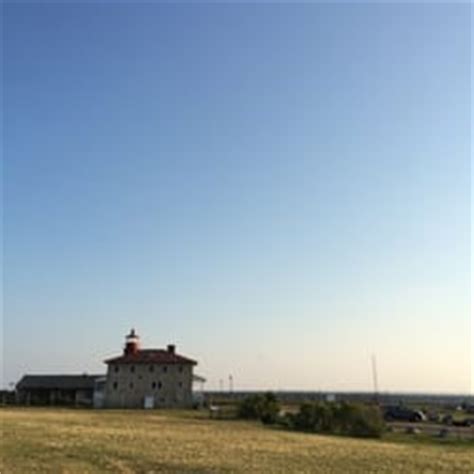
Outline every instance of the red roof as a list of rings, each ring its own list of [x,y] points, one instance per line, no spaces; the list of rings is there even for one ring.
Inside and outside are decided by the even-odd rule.
[[[193,360],[175,353],[160,349],[144,349],[134,353],[126,354],[105,360],[105,364],[114,363],[147,363],[151,364],[155,363],[160,364],[188,364],[197,365],[197,362]]]

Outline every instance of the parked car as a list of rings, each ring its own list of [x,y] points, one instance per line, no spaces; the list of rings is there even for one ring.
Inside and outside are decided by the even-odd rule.
[[[474,419],[466,418],[462,420],[454,420],[452,421],[452,425],[458,427],[474,427]]]
[[[387,421],[400,421],[417,422],[426,421],[426,415],[420,410],[414,410],[406,407],[400,406],[392,406],[390,407],[386,407],[384,411],[384,419]]]

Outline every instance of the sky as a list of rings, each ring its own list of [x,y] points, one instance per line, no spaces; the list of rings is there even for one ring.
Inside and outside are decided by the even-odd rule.
[[[232,373],[235,389],[372,390],[371,355],[376,357],[380,390],[465,393],[473,389],[470,265],[471,176],[470,5],[360,4],[71,4],[6,4],[3,8],[3,386],[18,381],[23,373],[105,373],[104,359],[121,352],[125,334],[134,326],[146,348],[177,344],[177,351],[198,360],[196,372],[206,377],[211,390]]]

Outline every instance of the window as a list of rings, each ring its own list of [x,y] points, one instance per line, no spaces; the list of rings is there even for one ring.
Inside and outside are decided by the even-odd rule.
[[[133,382],[130,382],[129,387],[131,389],[133,389],[134,385]]]
[[[163,372],[167,373],[166,372],[168,371],[168,367],[167,366],[163,366]]]
[[[118,386],[118,384],[119,383],[115,382],[113,384],[113,389],[116,390],[117,390]]]
[[[182,388],[183,387],[183,383],[181,382],[179,382],[179,387]]]
[[[183,371],[183,367],[181,366],[179,366],[178,370],[181,374]]]
[[[162,387],[162,383],[160,380],[158,383],[158,388],[161,389]]]
[[[116,365],[114,367],[114,372],[117,373],[119,372],[119,367],[120,366]]]
[[[152,382],[152,386],[151,384],[152,389],[156,389],[157,384],[155,383],[157,382]]]
[[[132,365],[130,368],[130,372],[133,373],[135,372],[135,366]]]
[[[153,372],[154,371],[154,367],[155,366],[151,365],[149,367],[149,372]]]

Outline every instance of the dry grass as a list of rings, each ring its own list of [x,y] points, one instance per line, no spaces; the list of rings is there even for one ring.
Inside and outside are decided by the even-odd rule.
[[[177,472],[182,473],[259,473],[398,473],[472,473],[474,469],[474,458],[472,446],[441,446],[422,444],[407,444],[320,436],[274,430],[247,422],[210,420],[194,412],[152,411],[94,411],[39,409],[1,409],[0,413],[2,424],[2,435],[0,473],[94,473],[98,472],[139,473]]]

